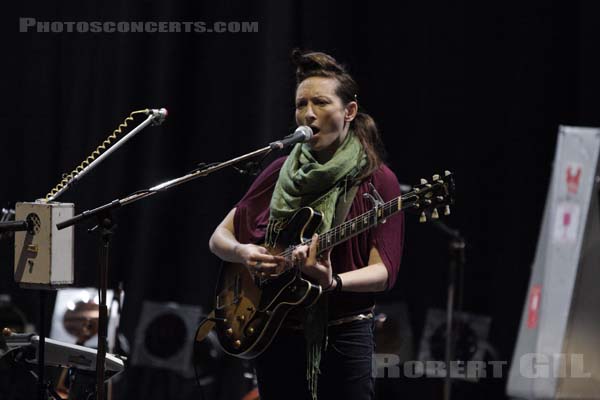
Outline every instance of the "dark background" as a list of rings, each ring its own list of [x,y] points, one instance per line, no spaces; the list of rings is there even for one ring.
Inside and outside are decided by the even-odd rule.
[[[559,124],[595,126],[600,125],[598,2],[558,1],[489,2],[461,1],[371,2],[272,1],[256,2],[85,2],[24,2],[8,4],[2,23],[3,62],[1,83],[0,206],[5,207],[42,197],[60,180],[61,174],[73,170],[133,109],[168,107],[169,117],[162,126],[147,128],[60,198],[82,211],[192,170],[198,162],[223,161],[262,146],[293,131],[294,77],[289,55],[294,47],[328,52],[347,65],[360,86],[359,105],[376,119],[389,153],[388,163],[401,182],[410,183],[447,169],[455,173],[457,186],[456,204],[447,223],[461,231],[467,239],[467,263],[464,275],[463,310],[492,317],[491,343],[501,360],[511,360],[545,201]],[[251,178],[227,170],[118,211],[118,230],[111,249],[110,286],[123,282],[127,296],[121,327],[132,344],[143,300],[210,306],[219,263],[207,246],[211,232],[251,183]],[[428,309],[445,307],[447,240],[430,226],[422,225],[408,217],[404,255],[397,285],[381,299],[406,302],[417,344]],[[157,33],[99,34],[18,32],[19,16],[48,21],[259,21],[259,33]],[[10,293],[17,304],[35,321],[36,293],[20,289],[12,282],[12,240],[0,242],[0,292]],[[96,239],[85,233],[86,225],[76,229],[76,285],[93,286],[96,282]],[[145,369],[132,369],[124,376],[132,383],[120,389],[133,399],[141,385],[163,395],[179,391]],[[495,380],[472,384],[458,384],[455,391],[463,398],[504,398],[504,380]],[[431,378],[406,387],[407,398],[441,398],[440,382]]]

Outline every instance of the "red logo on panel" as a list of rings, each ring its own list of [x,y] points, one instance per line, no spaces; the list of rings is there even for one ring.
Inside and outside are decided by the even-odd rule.
[[[527,327],[530,329],[534,329],[537,327],[538,321],[539,310],[541,298],[541,285],[534,285],[531,289],[529,300],[528,308],[528,312]]]
[[[566,176],[566,180],[567,184],[568,192],[575,195],[578,191],[581,176],[582,172],[582,167],[579,165],[575,165],[571,164],[567,166]]]

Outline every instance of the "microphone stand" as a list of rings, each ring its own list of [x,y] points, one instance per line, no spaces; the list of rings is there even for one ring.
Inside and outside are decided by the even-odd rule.
[[[451,378],[450,364],[453,357],[453,338],[454,306],[456,279],[457,271],[463,271],[465,263],[465,251],[466,243],[460,232],[449,227],[443,222],[435,220],[432,225],[449,237],[449,255],[450,259],[449,266],[449,274],[447,284],[446,326],[445,357],[446,373],[444,379],[444,383],[443,400],[451,400],[451,387],[452,383]],[[462,306],[462,299],[459,299],[459,310]]]
[[[114,227],[110,213],[110,208],[105,208],[96,214],[99,219],[98,225],[88,231],[90,232],[99,231],[101,238],[98,267],[99,289],[99,322],[97,360],[96,367],[97,377],[96,400],[104,400],[104,372],[107,343],[107,330],[108,320],[106,298],[108,275],[108,260],[109,246]],[[161,113],[162,109],[158,112],[147,111],[148,117],[128,133],[72,178],[56,193],[45,201],[49,202],[55,200],[126,142],[150,124],[159,125],[163,122],[166,115]],[[44,382],[45,330],[45,322],[46,294],[40,289],[40,336],[38,361],[39,365],[40,387],[39,395],[41,400],[48,397],[45,395],[47,386]],[[4,223],[4,227],[0,226],[6,230],[24,230],[29,229],[29,221],[17,221],[10,223]]]
[[[108,279],[108,267],[110,242],[115,228],[111,214],[112,210],[135,202],[154,195],[158,193],[167,191],[174,187],[198,178],[206,176],[222,169],[261,155],[266,155],[274,150],[286,147],[280,142],[274,142],[270,145],[227,161],[199,168],[183,176],[166,181],[153,187],[135,192],[122,199],[117,199],[94,209],[88,210],[56,225],[59,230],[75,225],[94,217],[98,219],[98,224],[88,231],[100,233],[100,245],[98,265],[99,269],[99,307],[98,348],[96,362],[96,400],[104,400],[104,375],[107,340],[106,341],[108,320],[106,300],[106,294]]]

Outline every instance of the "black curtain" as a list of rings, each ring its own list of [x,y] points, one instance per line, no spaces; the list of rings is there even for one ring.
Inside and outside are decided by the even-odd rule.
[[[455,173],[457,186],[456,205],[446,223],[460,230],[467,239],[463,310],[493,317],[491,341],[503,361],[511,358],[541,221],[559,124],[600,126],[598,37],[600,32],[596,19],[600,6],[593,2],[530,1],[526,2],[366,2],[276,1],[238,2],[228,0],[216,2],[9,2],[1,29],[4,53],[0,116],[3,131],[0,146],[0,206],[42,198],[66,173],[71,171],[135,109],[167,107],[170,115],[162,126],[146,128],[59,199],[75,203],[78,213],[192,170],[199,163],[225,160],[262,146],[293,131],[294,76],[289,56],[294,47],[328,52],[347,65],[360,86],[359,105],[376,119],[389,153],[387,162],[401,182],[411,184],[447,169]],[[122,321],[123,332],[133,342],[143,300],[180,302],[210,308],[219,262],[208,250],[209,235],[251,183],[252,178],[228,169],[115,212],[118,228],[111,247],[110,286],[123,282],[127,296]],[[419,225],[415,217],[407,218],[406,241],[400,275],[394,289],[381,297],[407,301],[415,334],[419,337],[428,307],[444,308],[447,262],[446,239],[429,225]],[[19,17],[51,21],[258,21],[258,33],[57,33],[19,32]],[[76,227],[76,285],[96,285],[97,238],[85,232],[91,223]],[[0,292],[9,292],[33,317],[37,306],[34,293],[18,288],[12,281],[11,241],[3,240]],[[142,385],[151,385],[143,371],[133,371],[128,378]],[[503,399],[503,382],[495,382],[486,394]],[[465,391],[477,399],[485,390],[475,385]],[[135,398],[135,387],[127,392]]]

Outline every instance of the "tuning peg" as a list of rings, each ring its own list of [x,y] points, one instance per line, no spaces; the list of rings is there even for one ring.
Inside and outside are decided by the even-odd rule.
[[[421,178],[420,183],[423,185],[427,184],[429,182],[425,179]]]
[[[435,181],[439,180],[440,176],[438,174],[434,174],[436,175],[433,175],[432,180]]]
[[[444,197],[442,196],[436,196],[436,200],[440,202],[443,202],[444,201]]]
[[[450,206],[448,205],[446,205],[444,211],[444,215],[450,215]]]
[[[425,212],[422,212],[420,216],[419,221],[421,223],[423,223],[427,221],[427,216],[426,218]]]
[[[425,199],[423,202],[427,205],[431,205],[432,203],[432,201],[428,199]]]
[[[447,170],[445,170],[444,175],[445,176],[447,176],[451,175],[451,172]]]
[[[434,219],[439,219],[439,215],[437,209],[434,208],[431,214],[431,218]]]

